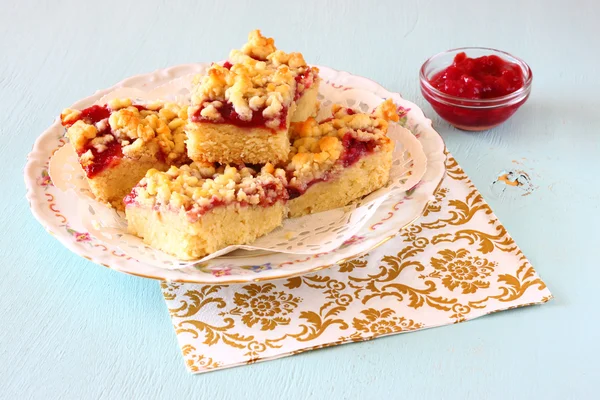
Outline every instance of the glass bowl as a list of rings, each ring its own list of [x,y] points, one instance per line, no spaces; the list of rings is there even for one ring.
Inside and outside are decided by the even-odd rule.
[[[508,53],[495,49],[479,47],[465,47],[446,51],[433,56],[424,63],[420,70],[420,85],[422,94],[441,118],[459,129],[469,131],[481,131],[490,129],[501,124],[513,115],[517,110],[529,97],[532,84],[532,72],[530,67],[522,60]],[[495,55],[520,67],[523,73],[523,87],[512,93],[499,97],[487,99],[466,99],[447,94],[432,86],[429,81],[434,75],[452,64],[455,56],[461,52],[465,52],[467,56],[473,58],[488,55]]]

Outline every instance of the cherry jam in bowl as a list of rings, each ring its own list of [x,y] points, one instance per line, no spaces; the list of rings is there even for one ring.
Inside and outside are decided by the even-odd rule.
[[[459,129],[469,131],[483,131],[499,125],[511,117],[530,95],[532,83],[532,71],[524,61],[505,52],[489,48],[475,47],[455,49],[440,53],[428,59],[422,66],[420,72],[420,85],[422,94],[441,118]]]

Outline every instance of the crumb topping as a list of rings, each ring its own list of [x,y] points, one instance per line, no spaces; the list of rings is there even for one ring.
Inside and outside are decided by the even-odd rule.
[[[239,169],[232,166],[221,166],[217,167],[213,164],[195,162],[178,168],[173,166],[166,172],[161,172],[154,169],[149,170],[146,175],[132,193],[135,202],[143,206],[154,207],[166,206],[172,209],[182,209],[193,214],[200,214],[216,206],[237,202],[243,205],[271,205],[280,200],[287,201],[286,180],[285,170],[277,169],[271,164],[266,164],[259,173],[253,169],[245,167]]]
[[[187,108],[173,103],[162,103],[158,102],[142,106],[133,104],[132,99],[113,99],[105,106],[91,106],[105,111],[97,113],[97,118],[85,117],[86,110],[65,109],[61,115],[62,124],[67,127],[67,133],[82,162],[92,163],[96,154],[103,153],[111,143],[118,143],[122,148],[122,153],[129,157],[138,159],[146,155],[156,155],[160,152],[167,162],[184,161],[186,152],[184,126],[187,120]]]
[[[389,121],[398,121],[399,117],[394,103],[389,99],[377,107],[371,114],[360,113],[337,104],[332,106],[332,117],[318,123],[313,117],[303,122],[292,123],[290,129],[290,136],[293,144],[289,157],[289,163],[287,167],[289,182],[291,186],[303,187],[309,182],[324,178],[345,166],[339,161],[347,154],[351,147],[362,143],[368,145],[369,151],[377,151],[379,147],[390,142],[387,133]]]
[[[253,30],[248,36],[248,42],[242,47],[241,51],[245,54],[254,58],[258,60],[266,60],[268,56],[276,50],[273,38],[267,38],[263,36],[259,30]]]
[[[225,104],[231,104],[235,112],[242,121],[251,121],[255,112],[260,112],[269,126],[276,127],[281,123],[282,112],[287,109],[295,98],[298,90],[303,90],[309,83],[299,83],[297,78],[311,75],[307,82],[312,82],[319,69],[308,67],[301,53],[287,53],[276,49],[273,39],[262,36],[258,29],[249,33],[248,42],[239,50],[231,50],[228,67],[215,64],[207,71],[206,75],[196,78],[192,94],[192,107],[189,114],[198,115],[207,120],[221,123],[225,118],[223,108]]]

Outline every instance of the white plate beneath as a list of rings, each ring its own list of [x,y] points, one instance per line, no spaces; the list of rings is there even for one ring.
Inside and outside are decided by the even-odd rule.
[[[118,247],[97,239],[89,233],[78,214],[78,208],[72,192],[63,192],[52,185],[48,173],[48,162],[53,153],[65,144],[64,131],[59,119],[38,138],[29,156],[25,171],[28,200],[33,213],[47,231],[73,252],[100,265],[126,273],[154,279],[195,283],[237,283],[285,278],[319,270],[344,260],[353,258],[378,246],[398,234],[400,230],[419,218],[444,176],[445,146],[440,136],[433,129],[430,122],[416,105],[401,98],[400,94],[389,92],[371,80],[325,67],[319,67],[321,76],[324,81],[339,87],[365,90],[382,99],[392,98],[395,103],[409,110],[402,124],[417,136],[427,158],[427,171],[417,186],[402,197],[391,197],[383,203],[360,230],[340,248],[315,255],[298,255],[286,253],[272,253],[264,251],[238,251],[191,266],[179,269],[166,269],[139,262],[123,253]],[[159,87],[177,78],[184,79],[202,70],[206,64],[189,64],[169,68],[129,78],[108,89],[99,92],[74,104],[72,108],[85,108],[119,87],[137,88],[146,91]]]

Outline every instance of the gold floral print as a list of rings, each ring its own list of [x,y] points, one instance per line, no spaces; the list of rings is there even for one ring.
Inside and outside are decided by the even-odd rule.
[[[161,281],[160,284],[163,296],[164,296],[165,300],[174,300],[176,297],[176,291],[181,287],[181,283],[172,283],[168,284],[164,281]]]
[[[367,318],[362,319],[354,318],[353,321],[352,326],[358,331],[365,334],[369,334],[377,336],[398,332],[414,330],[424,326],[420,323],[416,323],[412,320],[396,316],[395,311],[389,308],[385,308],[381,310],[377,310],[373,308],[369,308],[360,312]]]
[[[384,335],[410,331],[441,324],[457,323],[497,311],[550,301],[552,297],[538,275],[452,157],[448,157],[447,164],[451,170],[444,186],[436,194],[436,200],[419,223],[402,230],[400,238],[390,241],[391,245],[366,257],[361,257],[320,272],[279,281],[233,286],[160,284],[168,304],[189,370],[199,372],[236,364],[251,363],[283,355],[290,355],[349,342],[369,340]]]
[[[196,348],[189,344],[185,344],[187,345],[182,346],[182,353],[186,361],[188,368],[193,372],[199,372],[202,370],[208,370],[220,367],[221,365],[220,363],[215,361],[210,357],[200,354],[196,354]]]
[[[472,229],[465,229],[457,231],[453,233],[444,233],[436,235],[432,238],[431,243],[436,244],[446,242],[453,243],[459,240],[466,240],[469,245],[479,244],[478,251],[484,254],[490,253],[496,249],[508,253],[516,251],[518,249],[513,239],[508,235],[504,226],[498,225],[495,229],[498,234],[488,233]],[[489,221],[494,223],[494,220]]]
[[[463,294],[475,293],[478,289],[487,288],[491,285],[487,279],[493,272],[496,264],[478,256],[471,256],[467,249],[461,249],[457,251],[443,250],[438,252],[439,258],[431,258],[431,266],[436,270],[428,275],[422,275],[421,278],[440,278],[443,285],[452,291],[460,286]]]
[[[464,171],[457,162],[451,155],[448,155],[446,162],[446,175],[455,180],[468,180],[468,178]]]
[[[244,355],[250,358],[247,361],[248,364],[254,363],[260,359],[260,354],[264,352],[266,350],[267,346],[263,343],[257,341],[253,341],[249,343],[248,342],[247,348],[246,346],[247,351]]]
[[[433,307],[439,310],[449,311],[451,306],[458,299],[451,299],[441,296],[436,296],[437,286],[432,280],[423,281],[425,287],[417,287],[404,283],[401,277],[405,271],[411,271],[421,272],[425,269],[424,265],[413,257],[423,252],[424,248],[407,246],[395,256],[384,256],[379,263],[388,265],[379,265],[379,272],[362,277],[349,276],[348,285],[355,289],[354,294],[364,305],[376,298],[384,298],[392,296],[401,302],[407,302],[407,306],[416,309],[425,306]]]
[[[246,293],[240,292],[235,293],[233,301],[237,307],[229,311],[230,315],[242,315],[241,321],[249,327],[253,327],[256,323],[261,323],[261,330],[272,330],[281,325],[288,325],[290,321],[289,315],[296,309],[301,299],[283,291],[277,292],[272,291],[276,288],[275,284],[270,283],[260,285],[256,284],[247,285],[242,288]]]
[[[418,235],[423,231],[422,227],[419,225],[411,225],[403,230],[401,234],[401,236],[405,238],[403,239],[407,242],[411,242],[416,240]]]
[[[426,217],[433,213],[437,213],[441,211],[442,207],[442,202],[445,197],[450,190],[441,186],[434,195],[434,200],[429,203],[423,214],[423,217]]]
[[[482,211],[488,215],[492,214],[492,210],[483,199],[480,193],[474,187],[463,202],[463,200],[453,199],[448,201],[447,205],[449,217],[447,218],[441,218],[436,221],[428,222],[422,222],[421,227],[428,229],[440,229],[448,225],[455,225],[453,226],[463,225],[469,222],[478,212]]]
[[[363,257],[355,259],[339,264],[339,268],[338,271],[341,272],[347,273],[351,272],[356,268],[364,268],[367,266],[367,262]]]
[[[546,285],[539,277],[527,260],[517,270],[515,275],[507,274],[500,274],[497,279],[500,284],[500,294],[488,296],[480,300],[468,302],[472,308],[485,308],[486,304],[489,299],[495,299],[501,302],[507,302],[514,301],[523,296],[528,289],[535,286],[540,291],[546,289]],[[553,296],[551,295],[542,298],[540,302],[545,303]]]
[[[470,313],[471,309],[472,308],[468,305],[464,305],[459,303],[455,303],[457,304],[454,304],[451,311],[454,313],[449,318],[453,318],[455,323],[459,323],[462,322],[466,320],[466,315]]]

